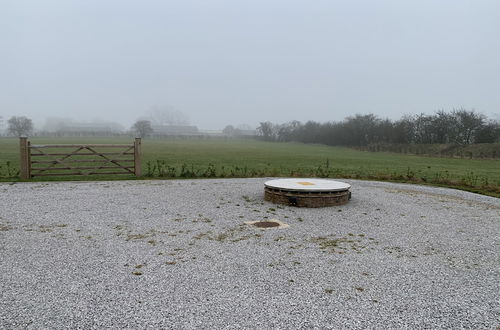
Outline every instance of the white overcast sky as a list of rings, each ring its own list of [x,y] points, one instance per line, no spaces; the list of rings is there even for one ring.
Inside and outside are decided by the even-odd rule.
[[[473,109],[495,119],[500,112],[500,0],[324,0],[198,0],[169,1],[165,0],[0,0],[0,113],[5,119],[13,115],[25,115],[42,124],[45,116],[66,117],[82,120],[101,119],[119,121],[127,127],[153,106],[169,106],[190,116],[192,123],[202,128],[217,129],[229,124],[245,123],[256,126],[259,121],[285,122],[291,120],[339,120],[356,113],[371,113],[395,119],[406,113],[431,113],[440,109],[450,110],[457,107]]]

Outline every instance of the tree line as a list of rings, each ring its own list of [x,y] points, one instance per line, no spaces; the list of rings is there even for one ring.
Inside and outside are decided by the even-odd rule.
[[[500,142],[500,122],[488,118],[484,115],[471,110],[461,108],[447,112],[442,110],[430,115],[423,114],[413,115],[405,115],[398,120],[383,119],[373,114],[358,114],[346,118],[342,121],[334,121],[322,123],[313,121],[302,123],[298,121],[293,121],[281,124],[274,124],[270,122],[261,122],[257,130],[260,139],[267,141],[300,142],[307,143],[319,143],[329,145],[354,146],[367,146],[373,144],[451,144],[466,145],[476,143],[489,143]]]
[[[44,129],[35,131],[32,119],[24,116],[12,116],[7,122],[7,133],[14,136],[30,136],[34,133],[39,135],[56,136],[115,136],[124,134],[133,133],[140,137],[151,135],[154,131],[152,124],[152,120],[159,126],[171,127],[184,125],[187,127],[188,120],[181,112],[169,111],[163,111],[158,108],[155,108],[149,112],[150,119],[138,119],[131,127],[129,132],[125,131],[121,125],[113,122],[101,122],[83,123],[75,122],[70,119],[47,118]],[[3,117],[0,115],[0,131],[3,123]]]

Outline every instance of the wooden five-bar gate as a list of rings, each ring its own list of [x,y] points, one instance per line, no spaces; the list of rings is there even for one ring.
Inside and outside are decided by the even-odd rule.
[[[140,154],[141,138],[136,138],[133,144],[55,144],[39,145],[31,144],[26,137],[20,137],[20,173],[21,179],[29,179],[34,177],[51,176],[105,175],[124,174],[139,176],[141,175],[141,165]]]

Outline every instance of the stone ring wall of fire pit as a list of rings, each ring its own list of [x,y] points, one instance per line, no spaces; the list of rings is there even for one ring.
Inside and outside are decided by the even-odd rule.
[[[294,178],[292,179],[281,179],[271,180],[264,183],[265,187],[265,200],[275,203],[295,206],[300,207],[323,207],[341,205],[346,204],[351,198],[350,185],[346,183],[332,180],[322,179]]]

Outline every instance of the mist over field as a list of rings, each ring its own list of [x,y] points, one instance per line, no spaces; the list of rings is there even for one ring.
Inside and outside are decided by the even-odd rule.
[[[3,2],[0,8],[0,41],[0,115],[5,121],[12,116],[25,116],[33,119],[36,128],[40,130],[63,120],[81,123],[108,122],[128,130],[137,119],[150,118],[155,109],[167,109],[176,115],[174,124],[193,125],[203,129],[222,130],[227,124],[255,129],[262,122],[282,123],[292,121],[339,121],[352,115],[372,113],[382,118],[397,120],[405,114],[433,113],[439,110],[472,109],[492,119],[500,119],[500,61],[500,2],[455,0],[433,1],[255,1],[245,2],[224,0],[208,1],[108,1],[19,0]]]
[[[0,272],[0,329],[106,329],[110,328],[211,329],[367,329],[500,329],[500,243],[500,0],[4,0],[0,2]]]

